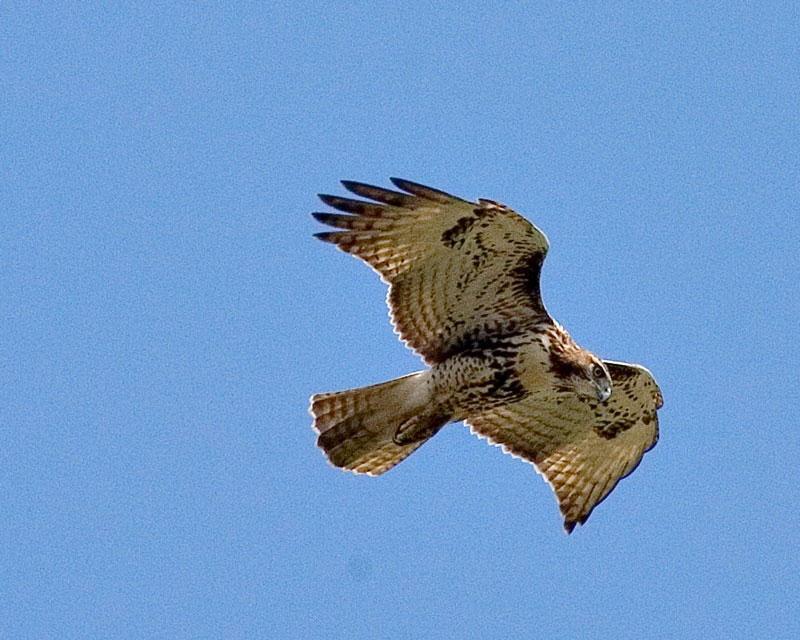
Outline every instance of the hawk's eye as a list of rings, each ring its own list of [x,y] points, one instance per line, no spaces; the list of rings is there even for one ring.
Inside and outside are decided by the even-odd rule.
[[[593,365],[593,368],[592,373],[594,377],[598,379],[604,377],[605,375],[603,368],[597,365]]]

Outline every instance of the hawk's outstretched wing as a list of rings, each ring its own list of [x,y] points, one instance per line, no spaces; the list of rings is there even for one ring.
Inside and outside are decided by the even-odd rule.
[[[502,447],[506,452],[532,462],[555,491],[564,520],[565,529],[570,532],[576,524],[585,522],[594,507],[610,493],[620,479],[631,473],[639,463],[644,453],[654,446],[658,437],[657,409],[662,405],[661,393],[650,372],[642,366],[605,361],[614,382],[612,395],[606,403],[587,401],[573,393],[535,392],[519,401],[466,420],[475,433]]]
[[[540,297],[539,280],[541,266],[548,248],[547,238],[535,226],[505,206],[486,200],[471,203],[440,191],[400,179],[391,180],[403,193],[351,181],[342,181],[347,190],[375,202],[320,195],[323,202],[350,215],[314,213],[317,220],[341,230],[316,234],[321,238],[362,259],[374,268],[390,286],[387,299],[393,324],[400,337],[429,363],[439,362],[468,344],[480,343],[483,338],[515,333],[548,317]]]

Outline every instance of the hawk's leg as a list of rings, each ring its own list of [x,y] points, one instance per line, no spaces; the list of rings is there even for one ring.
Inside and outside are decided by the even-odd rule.
[[[451,414],[440,407],[434,407],[426,410],[421,413],[406,420],[400,424],[393,437],[394,443],[400,446],[410,444],[417,441],[426,440],[434,435],[446,424],[451,420]]]

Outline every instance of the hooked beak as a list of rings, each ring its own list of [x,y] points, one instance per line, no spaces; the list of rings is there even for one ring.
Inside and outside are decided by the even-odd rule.
[[[611,386],[609,382],[605,380],[599,380],[597,386],[597,397],[600,402],[606,402],[611,395],[612,390]]]

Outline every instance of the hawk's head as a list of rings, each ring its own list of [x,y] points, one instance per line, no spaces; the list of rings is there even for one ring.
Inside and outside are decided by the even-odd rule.
[[[601,359],[589,351],[580,347],[564,332],[557,339],[551,342],[550,358],[551,370],[560,380],[565,387],[573,389],[578,395],[595,399],[604,402],[610,397],[612,390],[612,381],[609,371]]]
[[[584,387],[584,395],[593,395],[601,402],[605,402],[610,396],[612,392],[612,382],[610,374],[607,368],[601,359],[587,351],[588,361],[582,368],[575,383],[576,387],[579,391]]]

